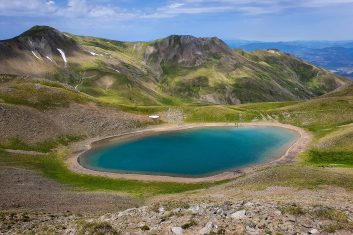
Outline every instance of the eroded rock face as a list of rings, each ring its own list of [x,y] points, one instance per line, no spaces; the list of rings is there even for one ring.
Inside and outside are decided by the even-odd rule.
[[[209,38],[197,38],[192,36],[186,35],[173,35],[166,38],[156,42],[151,46],[147,47],[145,54],[145,61],[149,63],[154,65],[155,69],[161,72],[162,70],[161,65],[160,67],[161,62],[166,63],[177,64],[184,67],[192,67],[199,66],[203,64],[209,59],[213,57],[231,56],[233,53],[231,49],[221,40],[215,37]]]

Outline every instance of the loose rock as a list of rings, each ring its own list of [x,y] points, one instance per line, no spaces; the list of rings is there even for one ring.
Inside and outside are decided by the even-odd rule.
[[[172,227],[171,230],[174,234],[178,235],[182,235],[183,233],[183,229],[180,227]]]
[[[239,210],[241,211],[237,211],[232,214],[231,213],[231,218],[236,219],[241,219],[246,217],[246,211],[244,210]]]

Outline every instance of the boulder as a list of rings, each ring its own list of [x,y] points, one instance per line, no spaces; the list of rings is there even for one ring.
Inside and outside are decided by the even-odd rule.
[[[214,228],[218,227],[212,222],[208,222],[201,230],[199,230],[198,234],[203,235],[207,235],[211,233],[213,228]]]
[[[236,219],[241,219],[246,217],[246,211],[244,210],[241,210],[237,211],[232,214],[231,213],[231,218]]]
[[[183,233],[183,229],[180,227],[172,227],[171,229],[172,233],[178,235],[182,235]]]

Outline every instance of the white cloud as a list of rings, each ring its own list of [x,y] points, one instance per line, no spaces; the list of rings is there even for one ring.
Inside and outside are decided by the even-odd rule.
[[[0,15],[7,16],[47,16],[51,17],[56,16],[72,18],[115,18],[117,19],[131,17],[134,15],[130,12],[127,12],[115,6],[92,4],[85,0],[68,0],[66,6],[60,6],[56,5],[54,1],[50,0],[28,0],[25,2],[22,0],[14,0],[10,1],[4,0],[0,0]]]
[[[5,0],[0,0],[0,15],[10,16],[17,15],[21,15],[19,16],[25,15],[46,14],[54,12],[56,8],[55,6],[55,2],[53,1],[41,0],[29,0],[25,1],[19,0],[13,0],[9,1]]]
[[[210,13],[231,12],[248,15],[256,15],[276,13],[287,9],[302,8],[316,8],[331,7],[346,4],[353,8],[353,0],[299,0],[295,1],[291,0],[179,0],[179,1],[160,7],[151,13],[146,12],[140,17],[149,18],[162,18],[173,17],[184,14],[203,14]]]
[[[182,0],[170,2],[167,4],[158,6],[154,9],[146,8],[139,9],[137,4],[135,9],[125,9],[121,8],[116,4],[108,3],[105,1],[68,0],[65,6],[60,6],[52,0],[10,0],[0,0],[0,15],[9,16],[53,16],[101,19],[121,20],[135,18],[161,18],[174,17],[185,14],[205,14],[225,12],[232,12],[240,14],[256,15],[267,14],[278,12],[288,9],[301,8],[320,8],[337,6],[342,5],[346,5],[353,8],[353,0],[299,0],[295,1],[291,0]]]
[[[173,9],[181,7],[186,4],[183,3],[173,3],[169,5],[168,8]]]
[[[55,5],[55,2],[53,1],[47,1],[46,4],[49,5]]]

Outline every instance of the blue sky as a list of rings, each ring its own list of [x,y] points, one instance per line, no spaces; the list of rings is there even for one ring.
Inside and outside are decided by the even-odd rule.
[[[0,0],[0,39],[6,39],[17,35],[34,25],[49,25],[63,31],[81,35],[87,35],[127,41],[150,40],[167,36],[171,34],[188,34],[196,36],[215,36],[225,39],[242,39],[267,41],[312,40],[353,40],[353,0],[217,0],[108,0]]]

